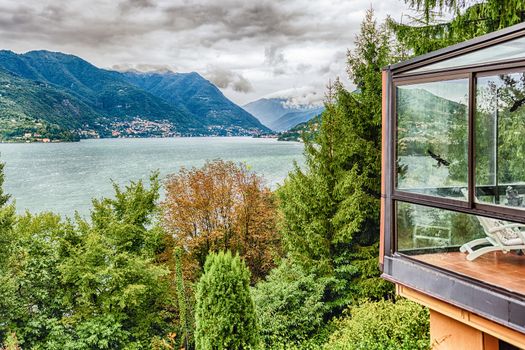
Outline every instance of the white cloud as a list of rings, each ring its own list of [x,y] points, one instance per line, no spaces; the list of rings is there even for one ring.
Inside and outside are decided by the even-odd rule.
[[[402,12],[409,12],[403,0],[374,1],[366,0],[263,0],[252,1],[236,0],[124,0],[116,1],[96,0],[56,1],[26,0],[22,2],[0,0],[0,48],[23,52],[38,49],[44,49],[75,54],[101,67],[131,67],[135,68],[166,67],[182,72],[197,71],[210,79],[222,82],[222,91],[240,105],[276,91],[309,88],[316,92],[315,96],[323,95],[328,81],[338,76],[346,80],[344,52],[351,47],[367,8],[374,7],[379,20],[384,19],[388,13],[399,20]]]

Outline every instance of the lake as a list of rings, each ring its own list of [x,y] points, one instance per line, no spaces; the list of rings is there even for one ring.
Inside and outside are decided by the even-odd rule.
[[[17,210],[21,212],[28,210],[32,212],[50,211],[70,216],[77,210],[82,215],[88,215],[92,199],[113,195],[111,180],[122,185],[132,180],[147,179],[152,172],[158,169],[163,177],[177,171],[182,167],[202,166],[206,160],[221,159],[237,162],[245,162],[251,169],[264,177],[267,185],[274,189],[281,183],[293,167],[294,160],[300,164],[304,163],[302,143],[293,142],[280,142],[273,139],[259,139],[247,137],[196,137],[190,138],[103,139],[95,140],[85,140],[75,143],[62,143],[0,144],[0,160],[5,163],[6,180],[4,188],[16,201]]]

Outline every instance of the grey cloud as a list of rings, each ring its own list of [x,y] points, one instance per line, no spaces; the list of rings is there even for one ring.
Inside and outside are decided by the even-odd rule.
[[[118,6],[123,13],[124,11],[124,13],[129,11],[138,9],[138,10],[146,8],[152,8],[156,6],[156,3],[152,0],[125,0],[121,2],[120,2]]]
[[[189,30],[204,26],[210,26],[215,29],[209,33],[212,40],[239,40],[243,38],[259,37],[288,36],[301,35],[300,29],[293,24],[303,15],[300,11],[288,13],[278,8],[278,2],[265,0],[253,2],[225,0],[220,2],[204,1],[197,3],[184,3],[176,6],[172,6],[164,10],[167,15],[165,25],[176,30]]]
[[[50,1],[34,0],[15,1],[11,0],[0,0],[0,49],[9,49],[19,52],[37,49],[46,49],[74,54],[102,67],[121,65],[144,71],[172,68],[181,71],[206,72],[210,64],[221,67],[228,67],[227,71],[209,72],[223,87],[225,93],[243,101],[295,86],[324,86],[329,78],[344,74],[345,50],[351,48],[365,10],[370,7],[370,0],[332,0],[328,1],[300,0],[206,0],[54,0]],[[388,13],[397,19],[403,10],[404,0],[391,0],[374,3],[380,11],[379,20]]]
[[[284,75],[288,72],[287,71],[284,67],[282,68],[274,68],[272,71],[273,75],[276,76]]]
[[[234,91],[247,93],[253,91],[253,87],[251,83],[244,77],[241,75],[237,75],[236,79],[233,83],[232,87]]]
[[[297,71],[302,74],[312,69],[312,65],[311,64],[307,64],[301,63],[296,66]]]
[[[318,70],[319,73],[321,74],[325,74],[329,73],[331,69],[330,64],[325,64],[327,65],[322,65]]]
[[[253,87],[251,83],[241,74],[227,69],[216,66],[209,66],[207,71],[205,74],[206,77],[217,86],[224,89],[231,87],[234,91],[245,93],[253,91]]]
[[[265,48],[265,59],[266,63],[272,66],[284,64],[288,63],[287,62],[282,51],[277,47],[276,46],[273,46]]]

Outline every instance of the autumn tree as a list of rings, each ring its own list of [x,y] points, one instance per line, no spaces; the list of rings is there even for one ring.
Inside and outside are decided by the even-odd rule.
[[[209,253],[222,250],[236,252],[245,260],[252,273],[253,282],[266,275],[274,265],[274,259],[279,253],[279,240],[276,228],[276,206],[271,190],[264,186],[262,178],[249,171],[246,165],[218,160],[205,163],[202,168],[182,169],[176,174],[169,177],[166,183],[166,198],[163,204],[163,217],[166,230],[173,236],[173,245],[183,248],[185,252],[183,259],[189,279],[195,279],[203,267]]]

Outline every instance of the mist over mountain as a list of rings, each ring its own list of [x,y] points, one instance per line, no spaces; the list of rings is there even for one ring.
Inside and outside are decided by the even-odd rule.
[[[286,131],[301,123],[305,122],[318,115],[324,110],[325,107],[313,105],[300,105],[290,104],[286,98],[263,98],[247,104],[242,107],[256,117],[262,124],[275,131]]]
[[[178,106],[183,110],[192,114],[197,118],[203,118],[204,122],[209,128],[213,128],[233,126],[248,129],[252,128],[265,129],[258,119],[225,97],[217,87],[197,73],[175,73],[171,72],[155,73],[125,72],[123,75],[127,81],[164,100],[174,105]]]
[[[46,51],[33,51],[23,54],[2,50],[0,54],[0,123],[2,127],[1,139],[28,138],[47,137],[60,140],[69,138],[123,136],[130,137],[192,135],[251,135],[269,131],[258,120],[225,97],[213,84],[196,73],[159,73],[119,72],[99,68],[76,56]]]

